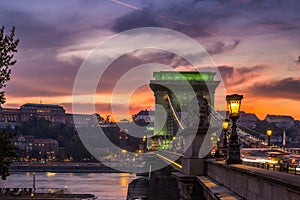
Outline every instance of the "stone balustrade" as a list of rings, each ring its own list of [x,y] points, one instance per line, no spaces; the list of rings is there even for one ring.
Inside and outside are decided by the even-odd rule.
[[[206,160],[207,169],[206,174],[208,177],[214,180],[219,184],[227,188],[239,196],[245,199],[257,200],[264,199],[274,199],[291,200],[300,199],[300,177],[297,175],[282,173],[274,171],[269,171],[265,169],[261,169],[250,166],[240,164],[226,165],[224,161]]]

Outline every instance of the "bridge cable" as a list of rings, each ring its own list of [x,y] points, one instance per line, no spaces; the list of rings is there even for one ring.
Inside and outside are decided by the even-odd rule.
[[[167,99],[171,109],[174,117],[177,122],[177,123],[180,127],[183,131],[184,129],[184,128],[182,124],[177,115],[177,113],[173,106],[173,104],[169,96],[170,95],[167,95]]]

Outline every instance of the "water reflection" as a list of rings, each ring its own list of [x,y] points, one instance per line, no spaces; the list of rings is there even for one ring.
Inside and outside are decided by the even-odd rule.
[[[55,176],[57,173],[50,172],[46,172],[46,176],[49,177]]]
[[[129,174],[123,173],[121,174],[119,175],[121,175],[120,178],[120,185],[124,187],[127,186],[128,186],[129,182],[128,175]]]
[[[126,199],[127,192],[127,188],[130,181],[137,177],[133,174],[123,173],[57,173],[36,173],[36,188],[63,188],[67,189],[70,193],[88,193],[95,194],[99,199],[104,200],[113,200]],[[6,181],[0,180],[0,187],[26,187],[31,188],[33,181],[33,173],[15,173],[8,177]]]

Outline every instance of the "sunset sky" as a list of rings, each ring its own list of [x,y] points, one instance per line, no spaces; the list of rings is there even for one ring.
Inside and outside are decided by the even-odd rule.
[[[205,48],[220,71],[225,88],[227,94],[236,93],[244,95],[242,110],[257,114],[260,119],[264,119],[267,114],[290,115],[300,120],[300,0],[230,0],[226,1],[218,0],[176,0],[172,1],[156,0],[101,0],[45,1],[35,0],[19,1],[1,1],[0,8],[0,25],[4,25],[7,30],[15,25],[17,37],[21,40],[16,57],[17,63],[12,69],[11,79],[5,88],[7,103],[2,107],[18,107],[25,103],[39,103],[58,104],[64,106],[68,112],[72,112],[72,94],[75,77],[82,63],[97,45],[118,33],[135,28],[146,27],[161,27],[171,29],[182,33],[192,38]],[[117,107],[119,114],[115,119],[129,118],[125,111],[129,109],[132,114],[144,108],[153,108],[154,104],[153,94],[146,84],[150,82],[152,72],[161,68],[143,68],[136,71],[134,76],[128,72],[136,66],[153,62],[163,64],[177,70],[190,70],[191,68],[183,59],[171,53],[158,50],[143,50],[128,53],[116,59],[106,70],[98,85],[96,96],[96,111],[102,115],[110,113],[111,95],[116,83],[127,73],[130,80],[127,86],[136,85],[138,89],[130,92],[123,91],[119,92],[113,106]],[[180,46],[182,44],[160,37],[161,42]],[[127,39],[119,47],[113,46],[110,51],[118,52],[122,45],[131,45]],[[135,83],[135,78],[141,78],[145,82]],[[151,37],[142,36],[142,39],[151,40]],[[220,110],[224,110],[223,106],[217,107]],[[226,99],[215,99],[220,102]],[[108,53],[102,57],[112,55]]]

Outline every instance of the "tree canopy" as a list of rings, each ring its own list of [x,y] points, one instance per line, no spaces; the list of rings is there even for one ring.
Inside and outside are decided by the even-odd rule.
[[[14,65],[17,61],[13,59],[14,55],[17,51],[17,47],[19,43],[19,39],[15,39],[15,27],[12,27],[9,34],[5,35],[5,29],[3,25],[0,30],[0,89],[4,88],[6,85],[7,81],[11,80],[10,79],[11,70],[10,67]],[[4,91],[0,91],[0,102],[1,104],[5,103]]]
[[[0,30],[0,89],[5,88],[6,84],[10,79],[11,71],[10,67],[14,65],[17,62],[14,59],[14,55],[17,51],[17,47],[19,43],[19,39],[15,39],[15,27],[12,27],[9,34],[5,34],[5,29],[3,25]],[[0,176],[4,181],[9,174],[8,168],[12,161],[16,156],[16,148],[12,145],[10,139],[15,135],[11,134],[8,134],[4,132],[0,133]],[[5,103],[4,91],[0,91],[0,105]]]
[[[7,134],[4,129],[4,131],[0,133],[0,174],[2,179],[5,180],[8,175],[9,177],[9,166],[13,161],[14,159],[18,158],[18,156],[16,152],[17,148],[12,144],[11,143],[11,139],[16,135],[12,134]]]

